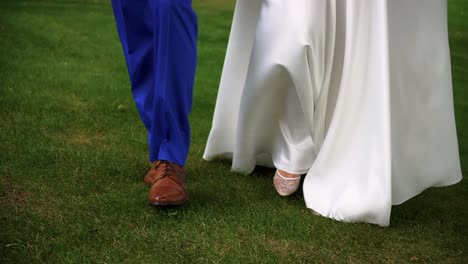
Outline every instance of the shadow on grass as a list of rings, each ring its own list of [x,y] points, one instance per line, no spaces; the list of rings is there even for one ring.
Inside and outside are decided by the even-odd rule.
[[[466,187],[463,181],[454,186],[435,188],[431,188],[400,205],[393,206],[391,220],[391,228],[405,228],[416,225],[421,226],[440,226],[449,222],[456,224],[461,219],[467,219],[468,216],[466,212],[465,201],[462,197],[455,195],[463,191],[461,190]],[[450,206],[446,205],[450,202]],[[464,223],[460,223],[459,224],[464,225]]]

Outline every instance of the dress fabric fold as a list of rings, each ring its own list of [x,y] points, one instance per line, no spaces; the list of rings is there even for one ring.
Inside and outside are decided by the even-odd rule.
[[[206,161],[219,157],[232,159],[232,170],[250,174],[257,164],[306,175],[303,190],[306,206],[326,217],[349,222],[366,222],[385,226],[389,225],[391,205],[402,203],[430,187],[450,185],[462,180],[455,125],[447,26],[447,2],[439,0],[294,0],[238,0],[236,7],[213,119],[213,124],[204,154]]]

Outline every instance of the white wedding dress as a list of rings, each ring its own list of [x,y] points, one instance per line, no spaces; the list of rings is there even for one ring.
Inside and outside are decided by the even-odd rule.
[[[461,180],[461,175],[454,116],[447,24],[447,2],[442,0],[238,0],[236,6],[212,127],[204,155],[205,160],[221,157],[233,159],[232,170],[250,173],[257,164],[278,168],[293,173],[307,173],[303,188],[306,206],[326,217],[349,222],[366,222],[385,226],[389,225],[391,206],[406,201],[429,187],[451,185]]]

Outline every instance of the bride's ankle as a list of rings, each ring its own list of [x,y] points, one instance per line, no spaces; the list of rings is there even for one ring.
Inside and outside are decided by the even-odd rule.
[[[277,169],[277,171],[282,177],[287,178],[296,178],[301,176],[300,174],[296,174],[287,172],[279,169]]]

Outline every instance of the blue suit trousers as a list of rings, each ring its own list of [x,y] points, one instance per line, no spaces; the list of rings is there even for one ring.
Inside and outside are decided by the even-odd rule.
[[[165,160],[184,166],[187,158],[190,142],[190,128],[188,119],[192,105],[193,91],[197,54],[196,46],[198,29],[197,17],[192,7],[192,0],[112,0],[113,8],[119,36],[124,52],[131,84],[133,96],[140,116],[148,132],[149,152],[150,161]]]

